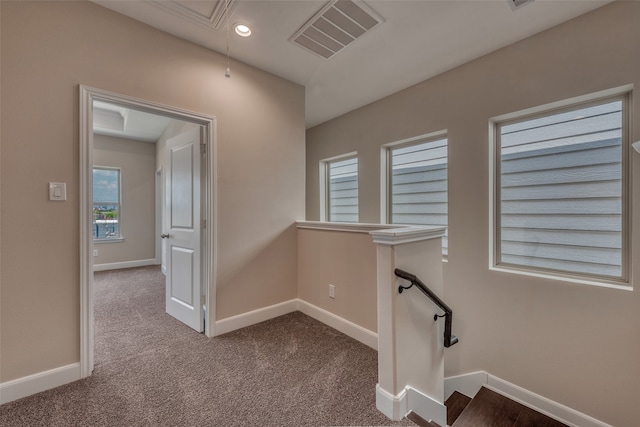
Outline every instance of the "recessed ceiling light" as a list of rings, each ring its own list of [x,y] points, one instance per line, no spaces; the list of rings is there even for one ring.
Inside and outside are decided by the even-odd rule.
[[[252,32],[250,28],[247,25],[243,24],[235,24],[234,29],[235,27],[235,31],[239,36],[246,37],[250,36]]]

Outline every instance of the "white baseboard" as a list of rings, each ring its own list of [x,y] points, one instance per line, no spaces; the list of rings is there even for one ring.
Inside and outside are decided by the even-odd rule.
[[[93,264],[93,271],[103,271],[120,269],[138,267],[154,265],[157,265],[155,259],[146,259],[142,260],[138,260],[121,262],[100,264]]]
[[[404,418],[410,411],[415,413],[427,421],[433,421],[443,426],[446,426],[446,408],[443,403],[439,403],[421,392],[409,386],[406,387],[396,396],[385,390],[378,384],[376,386],[376,406],[378,410],[393,421],[398,421]]]
[[[455,390],[473,398],[482,385],[513,400],[572,427],[610,427],[612,426],[599,420],[530,391],[485,372],[472,372],[474,373],[445,378],[445,395],[447,399]]]
[[[44,391],[75,381],[81,379],[80,372],[80,363],[75,363],[13,380],[8,382],[0,383],[0,404],[6,403]]]
[[[333,328],[358,341],[376,350],[378,349],[378,334],[349,321],[303,300],[298,299],[298,310],[307,315]]]
[[[376,350],[378,345],[378,334],[314,305],[299,299],[293,299],[284,302],[252,311],[216,321],[214,334],[217,336],[292,312],[299,311],[327,325],[364,344]]]
[[[281,303],[244,313],[217,321],[215,323],[214,336],[220,335],[255,324],[283,315],[292,312],[297,311],[298,307],[298,299],[293,299]]]
[[[408,411],[414,412],[425,420],[434,422],[442,426],[447,426],[447,409],[444,404],[437,401],[417,390],[408,386],[406,388],[408,402],[407,407]]]
[[[379,384],[376,384],[376,408],[388,418],[394,421],[398,421],[405,417],[409,410],[406,390],[402,390],[401,393],[396,396],[383,389]]]
[[[581,427],[610,427],[612,426],[578,411],[544,397],[511,383],[489,374],[488,383],[486,387],[506,396],[522,404],[538,411],[570,426]]]

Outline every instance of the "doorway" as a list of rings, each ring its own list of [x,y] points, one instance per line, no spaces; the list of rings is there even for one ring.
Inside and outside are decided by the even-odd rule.
[[[202,218],[197,231],[200,236],[198,247],[200,264],[197,277],[197,289],[201,294],[205,315],[205,334],[210,337],[214,335],[213,326],[215,317],[215,224],[214,206],[215,198],[215,118],[119,94],[85,86],[80,86],[80,270],[80,282],[80,361],[82,378],[90,376],[94,366],[93,257],[93,180],[94,136],[93,127],[95,103],[103,103],[185,122],[201,129],[202,151],[198,150],[198,162],[201,167],[197,182],[199,190],[193,194],[199,203],[198,214]],[[200,305],[199,297],[196,304]]]

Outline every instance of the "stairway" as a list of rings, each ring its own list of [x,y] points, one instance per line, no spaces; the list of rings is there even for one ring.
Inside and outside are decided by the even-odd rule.
[[[466,396],[456,391],[444,402],[447,409],[447,424],[452,427],[567,427],[566,425],[497,393],[486,388],[482,387],[473,399]],[[434,423],[426,421],[413,412],[406,417],[421,427],[441,427]]]

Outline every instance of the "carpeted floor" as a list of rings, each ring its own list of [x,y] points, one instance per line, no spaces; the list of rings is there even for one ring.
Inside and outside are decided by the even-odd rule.
[[[211,339],[195,332],[164,313],[164,277],[157,266],[95,273],[95,372],[90,378],[0,406],[0,426],[382,426],[416,426],[410,420],[392,423],[375,408],[375,387],[377,380],[377,353],[368,347],[298,312]]]

